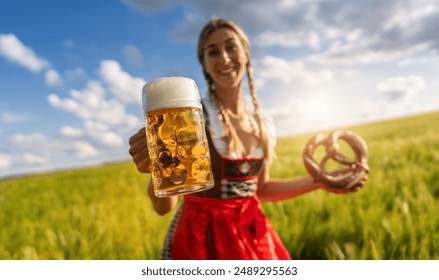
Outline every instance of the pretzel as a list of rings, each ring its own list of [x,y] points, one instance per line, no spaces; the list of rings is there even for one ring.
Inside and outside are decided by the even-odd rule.
[[[370,170],[368,164],[368,151],[366,143],[361,137],[348,130],[338,130],[330,133],[326,138],[324,134],[319,134],[309,139],[305,146],[303,153],[303,158],[304,164],[309,174],[313,177],[316,182],[320,182],[324,184],[329,188],[346,190],[351,189],[358,185],[364,172],[368,173]],[[343,155],[339,152],[340,146],[338,142],[339,139],[343,140],[351,147],[355,154],[355,159],[351,159]],[[319,164],[314,160],[313,155],[316,148],[321,145],[325,146],[326,154]],[[328,171],[325,168],[326,164],[329,159],[332,159],[341,164],[348,166],[345,168]]]

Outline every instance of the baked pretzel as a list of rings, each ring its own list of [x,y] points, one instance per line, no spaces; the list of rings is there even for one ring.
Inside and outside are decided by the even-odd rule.
[[[366,143],[361,137],[348,130],[338,130],[330,133],[326,138],[324,134],[319,134],[313,137],[306,143],[303,155],[304,164],[309,174],[313,177],[316,182],[320,182],[333,189],[349,189],[353,188],[359,183],[364,172],[368,173],[370,170],[368,164],[368,151]],[[339,139],[343,140],[351,147],[355,154],[355,159],[351,159],[343,155],[339,152],[340,146],[338,142]],[[326,154],[319,164],[316,162],[313,157],[315,149],[321,145],[325,146]],[[329,159],[332,159],[341,164],[348,166],[345,168],[328,171],[325,168],[326,164]]]

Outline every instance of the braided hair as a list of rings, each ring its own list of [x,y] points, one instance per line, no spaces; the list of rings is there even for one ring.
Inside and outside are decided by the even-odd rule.
[[[264,153],[269,162],[271,161],[272,153],[270,146],[270,139],[263,123],[260,112],[260,105],[257,96],[253,76],[253,69],[250,60],[250,43],[246,35],[240,27],[230,20],[219,18],[213,18],[206,24],[200,33],[198,43],[197,53],[199,61],[203,68],[203,73],[208,86],[208,90],[210,98],[217,106],[221,115],[225,132],[228,142],[228,151],[236,151],[241,154],[244,150],[243,146],[237,135],[236,131],[222,105],[216,98],[215,84],[212,78],[206,71],[204,67],[205,63],[204,58],[204,51],[205,43],[209,35],[214,31],[221,28],[227,28],[235,32],[240,40],[248,59],[248,62],[246,68],[248,83],[254,109],[254,116],[259,127]]]

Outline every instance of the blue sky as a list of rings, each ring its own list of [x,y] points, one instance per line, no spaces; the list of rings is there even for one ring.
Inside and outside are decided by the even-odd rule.
[[[157,0],[65,1],[43,0],[39,1],[5,0],[0,3],[0,177],[119,160],[129,160],[127,139],[143,125],[141,102],[141,88],[144,83],[163,76],[186,76],[196,80],[203,95],[206,87],[195,54],[197,35],[203,24],[213,16],[230,18],[242,26],[252,42],[252,59],[258,92],[263,108],[273,116],[279,136],[287,135],[435,110],[439,109],[439,82],[437,75],[439,68],[439,0],[365,0],[357,1],[339,0],[315,1],[309,0],[247,1]]]

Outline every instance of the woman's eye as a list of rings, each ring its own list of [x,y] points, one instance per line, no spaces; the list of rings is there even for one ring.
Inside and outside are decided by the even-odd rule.
[[[235,44],[231,44],[227,46],[227,48],[229,51],[233,51],[237,49],[237,46]]]
[[[209,50],[207,53],[208,56],[217,56],[219,53],[219,51],[217,50]]]

